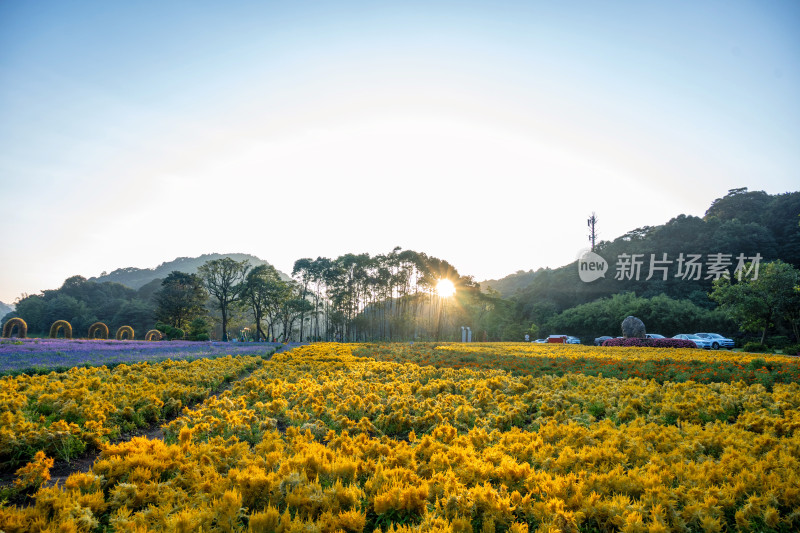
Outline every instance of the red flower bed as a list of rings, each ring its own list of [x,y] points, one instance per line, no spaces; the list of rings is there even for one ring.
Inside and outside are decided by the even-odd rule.
[[[692,341],[680,339],[672,339],[668,338],[660,339],[621,338],[620,338],[609,339],[603,342],[602,346],[640,347],[678,348],[697,348],[696,344]]]

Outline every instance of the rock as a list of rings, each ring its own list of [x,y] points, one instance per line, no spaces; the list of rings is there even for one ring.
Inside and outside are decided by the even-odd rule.
[[[622,333],[624,338],[646,338],[646,332],[644,324],[641,320],[633,316],[628,316],[623,321],[621,325]]]

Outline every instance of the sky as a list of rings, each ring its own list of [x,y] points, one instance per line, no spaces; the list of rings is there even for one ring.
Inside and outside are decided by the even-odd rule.
[[[178,257],[237,252],[254,254],[289,274],[297,258],[335,257],[347,253],[388,254],[396,245],[447,260],[462,274],[479,280],[500,278],[513,272],[569,264],[588,246],[586,218],[596,212],[600,239],[611,240],[635,228],[661,224],[680,214],[702,216],[713,200],[740,186],[775,194],[800,190],[800,3],[795,1],[559,2],[414,2],[76,2],[6,0],[0,3],[0,220],[5,228],[0,254],[0,301],[11,303],[22,295],[58,288],[71,275],[95,276],[122,267],[152,268]]]

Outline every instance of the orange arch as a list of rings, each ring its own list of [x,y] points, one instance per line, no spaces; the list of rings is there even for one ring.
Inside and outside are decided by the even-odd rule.
[[[126,333],[128,340],[134,340],[134,331],[132,327],[128,326],[121,326],[117,331],[115,336],[116,340],[122,340]]]
[[[159,331],[155,329],[148,331],[145,336],[145,340],[148,341],[159,341],[162,339],[162,335],[160,331]]]
[[[18,338],[25,338],[27,334],[27,323],[22,319],[17,317],[9,320],[4,324],[2,335],[5,339],[11,337],[14,328],[16,325],[18,334]]]
[[[58,331],[63,328],[64,332],[64,338],[68,339],[72,339],[72,326],[68,321],[64,320],[58,320],[52,324],[49,334],[49,338],[57,338]]]

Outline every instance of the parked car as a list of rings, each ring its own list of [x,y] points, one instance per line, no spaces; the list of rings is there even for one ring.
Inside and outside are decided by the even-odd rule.
[[[545,339],[536,339],[536,340],[532,342],[536,343],[547,343],[547,340]]]
[[[602,345],[604,341],[614,338],[615,337],[609,336],[601,336],[594,339],[594,345],[596,346],[600,346]]]
[[[572,336],[567,336],[567,338],[566,343],[571,344],[581,344],[581,342],[579,338]]]
[[[735,344],[735,341],[731,339],[715,333],[696,333],[696,335],[702,338],[707,339],[712,341],[712,345],[711,348],[715,350],[721,347],[729,349],[733,348]]]
[[[710,349],[713,344],[711,340],[703,338],[693,334],[679,334],[672,337],[674,339],[679,339],[688,340],[694,342],[697,348]]]
[[[647,333],[649,334],[646,334],[646,337],[650,339],[661,339],[666,338],[662,335],[658,334]]]

